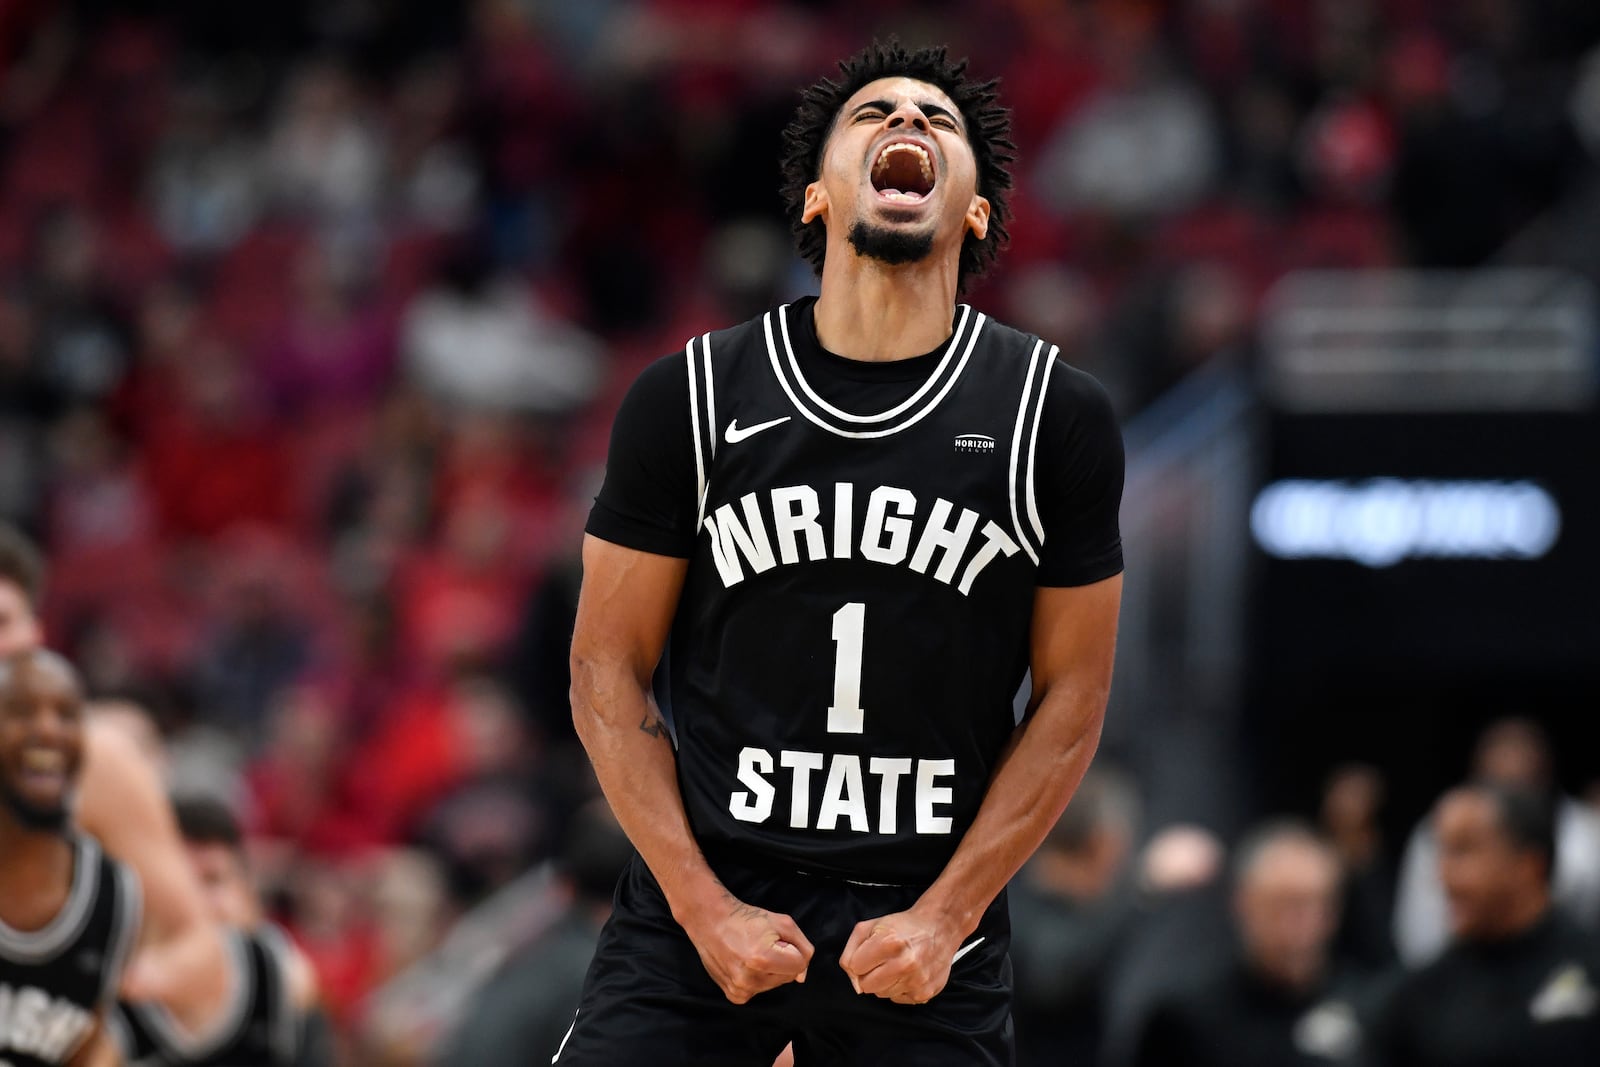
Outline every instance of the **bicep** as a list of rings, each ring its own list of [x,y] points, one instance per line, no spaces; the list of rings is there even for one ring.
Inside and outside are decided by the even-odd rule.
[[[585,536],[583,551],[584,574],[579,598],[572,651],[575,683],[596,666],[622,668],[646,686],[666,644],[688,566],[686,559],[640,551],[590,535]]]
[[[1036,709],[1052,689],[1065,685],[1077,691],[1097,695],[1100,711],[1110,687],[1123,577],[1119,574],[1088,585],[1067,587],[1040,587],[1036,590],[1030,644],[1030,667],[1034,685],[1029,711]]]

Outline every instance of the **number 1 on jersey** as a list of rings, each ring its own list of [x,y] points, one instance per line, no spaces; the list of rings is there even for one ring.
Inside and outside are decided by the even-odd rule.
[[[832,616],[832,638],[837,647],[832,706],[828,709],[827,730],[832,733],[862,734],[864,726],[864,712],[860,704],[861,681],[864,644],[865,603],[849,602],[842,607]]]

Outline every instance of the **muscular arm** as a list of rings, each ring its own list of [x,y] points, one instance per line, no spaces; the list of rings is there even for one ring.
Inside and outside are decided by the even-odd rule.
[[[1111,677],[1122,580],[1119,575],[1082,587],[1041,588],[1036,592],[1031,641],[1032,691],[1029,716],[1017,730],[997,766],[978,813],[945,869],[910,912],[861,923],[854,932],[840,960],[859,990],[914,1003],[929,999],[945,986],[954,953],[976,927],[985,910],[1043,840],[1081,781],[1098,744]]]
[[[677,782],[675,756],[669,733],[651,692],[651,679],[665,645],[687,569],[687,561],[622,547],[589,535],[584,541],[584,572],[571,655],[572,705],[575,726],[618,821],[661,886],[675,918],[695,944],[710,974],[736,1004],[783,982],[803,978],[812,948],[791,920],[741,903],[719,883],[694,839]]]
[[[225,1006],[233,979],[223,941],[208,915],[201,891],[185,853],[172,810],[156,772],[128,734],[116,726],[91,720],[86,731],[86,761],[78,802],[77,820],[84,830],[97,838],[110,855],[133,868],[142,882],[145,912],[141,937],[123,984],[123,993],[130,998],[160,1001],[181,1025],[192,1031],[203,1030]]]

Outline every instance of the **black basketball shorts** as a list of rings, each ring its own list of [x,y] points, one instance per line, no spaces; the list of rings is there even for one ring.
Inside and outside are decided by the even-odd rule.
[[[572,1027],[552,1063],[563,1067],[769,1067],[786,1044],[794,1042],[796,1067],[901,1064],[922,1067],[1009,1067],[1013,1064],[1012,991],[1008,918],[1004,893],[990,906],[954,964],[946,987],[926,1005],[905,1005],[855,992],[838,959],[857,922],[909,909],[922,890],[912,887],[864,885],[818,876],[713,863],[727,888],[746,903],[792,916],[816,949],[804,984],[789,983],[735,1006],[711,979],[690,940],[674,920],[661,889],[642,860],[635,855],[619,883],[613,914],[603,929]]]

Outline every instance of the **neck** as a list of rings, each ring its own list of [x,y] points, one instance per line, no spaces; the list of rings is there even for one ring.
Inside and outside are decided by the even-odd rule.
[[[843,239],[830,242],[821,279],[821,293],[814,310],[818,339],[825,349],[845,357],[868,362],[885,362],[915,357],[933,350],[950,337],[958,279],[958,257],[940,254],[938,248],[921,262],[890,266],[859,256]]]
[[[51,887],[70,883],[73,850],[66,835],[53,831],[32,829],[18,822],[8,811],[0,810],[0,902],[34,901],[41,894],[49,895]],[[25,925],[33,926],[33,916],[25,914],[32,909],[23,908]],[[4,909],[8,918],[13,918],[9,909]]]

